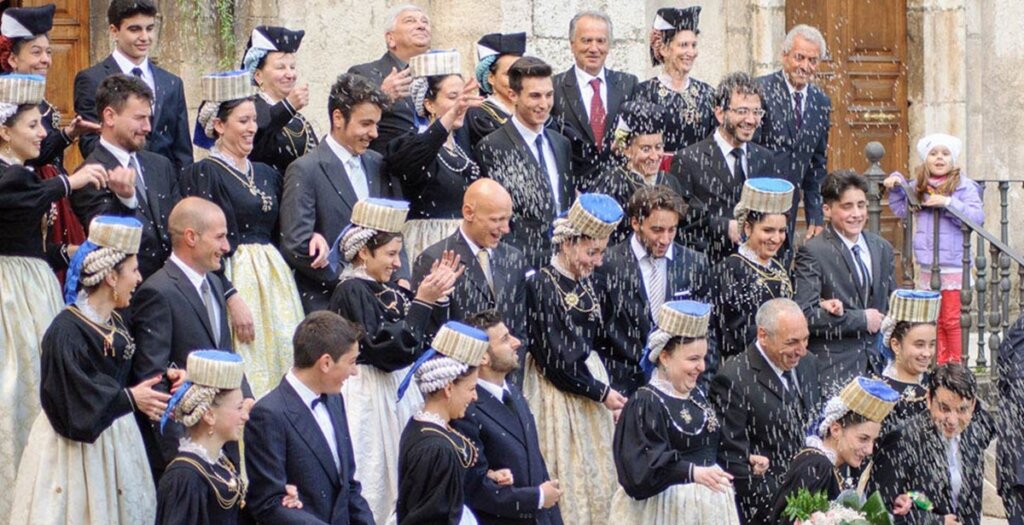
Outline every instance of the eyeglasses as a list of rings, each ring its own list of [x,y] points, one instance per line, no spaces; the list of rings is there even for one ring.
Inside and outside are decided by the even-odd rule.
[[[728,110],[745,119],[747,116],[752,115],[756,118],[761,119],[765,114],[765,110],[758,108],[753,109],[744,107],[742,108],[728,108]]]

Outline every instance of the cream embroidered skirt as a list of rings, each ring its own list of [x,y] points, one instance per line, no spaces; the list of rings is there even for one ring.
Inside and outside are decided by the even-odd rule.
[[[614,428],[612,413],[602,404],[590,399],[560,391],[544,377],[531,357],[527,361],[524,377],[524,392],[536,421],[541,453],[545,460],[551,479],[558,479],[564,492],[559,503],[563,521],[568,525],[608,525],[612,495],[618,485],[613,460],[612,443]],[[598,381],[608,382],[608,374],[598,355],[592,352],[585,363],[592,374]]]
[[[718,493],[705,486],[694,483],[682,485],[674,485],[660,494],[644,500],[636,500],[627,495],[620,486],[613,497],[610,522],[615,525],[684,524],[719,525],[736,525],[740,523],[734,497],[734,493],[731,488],[722,493]]]
[[[275,247],[269,244],[243,244],[238,246],[232,257],[225,262],[225,274],[231,281],[251,312],[254,322],[255,338],[252,343],[241,343],[236,337],[233,342],[235,351],[245,359],[245,374],[257,400],[278,385],[281,379],[292,366],[293,358],[292,340],[295,328],[305,318],[292,271]]]
[[[63,306],[59,283],[51,267],[40,258],[0,256],[0,371],[0,488],[0,517],[9,516],[17,469],[32,426],[40,410],[40,348],[43,335]]]
[[[403,245],[409,258],[409,264],[413,265],[420,253],[430,246],[445,239],[454,233],[461,223],[461,219],[416,219],[407,221],[403,230]]]

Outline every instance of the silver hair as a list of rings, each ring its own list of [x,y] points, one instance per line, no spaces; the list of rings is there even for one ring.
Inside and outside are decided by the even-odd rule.
[[[812,26],[804,24],[798,24],[791,29],[786,35],[782,47],[782,53],[788,53],[792,48],[796,37],[799,36],[811,42],[819,47],[820,57],[823,58],[827,56],[827,48],[825,40],[821,32],[816,28]]]
[[[759,308],[756,314],[755,323],[758,328],[763,328],[769,333],[774,333],[778,326],[778,318],[784,313],[791,313],[797,315],[804,316],[803,312],[797,303],[791,299],[785,298],[776,298],[763,303]]]
[[[608,30],[608,38],[609,44],[613,39],[613,23],[609,16],[602,12],[594,10],[585,10],[574,15],[569,24],[569,38],[571,42],[574,39],[576,27],[579,20],[586,18],[593,18],[598,19],[606,23]]]
[[[394,31],[398,21],[398,19],[403,12],[409,11],[413,11],[427,14],[423,8],[413,4],[401,4],[391,8],[388,12],[388,15],[385,22],[384,29],[385,33]]]

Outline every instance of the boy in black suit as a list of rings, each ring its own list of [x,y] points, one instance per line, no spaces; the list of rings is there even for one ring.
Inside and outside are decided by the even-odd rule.
[[[478,369],[477,399],[468,409],[464,418],[451,421],[452,425],[475,443],[480,453],[476,464],[467,476],[466,502],[482,525],[519,524],[562,525],[562,520],[557,504],[562,492],[557,480],[550,480],[539,446],[534,419],[520,391],[505,379],[519,367],[518,350],[521,344],[509,331],[495,310],[487,310],[470,316],[465,322],[487,332],[490,346]]]
[[[77,73],[74,84],[74,107],[75,113],[92,122],[99,122],[101,108],[96,107],[97,87],[106,77],[116,74],[131,75],[141,79],[155,94],[153,98],[152,132],[148,137],[147,149],[172,161],[176,173],[193,163],[193,154],[189,131],[187,109],[182,80],[178,76],[150,63],[148,55],[156,34],[155,21],[158,10],[153,0],[112,0],[107,12],[110,33],[115,45],[113,52],[103,61]],[[83,157],[88,157],[96,147],[98,136],[86,135],[80,138],[80,149]]]
[[[374,519],[367,503],[361,494],[361,484],[354,478],[355,465],[343,399],[340,393],[343,383],[356,372],[360,331],[356,325],[329,310],[310,313],[298,326],[293,339],[294,366],[275,388],[255,405],[246,426],[246,464],[250,480],[248,506],[257,522],[347,525],[374,525]],[[293,491],[289,485],[294,485],[303,507],[299,509],[281,505],[282,499]]]

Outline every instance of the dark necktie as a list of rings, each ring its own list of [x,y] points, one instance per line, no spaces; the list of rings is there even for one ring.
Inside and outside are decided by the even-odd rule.
[[[802,102],[803,94],[799,92],[794,92],[794,113],[796,128],[799,130],[802,126],[802,121],[803,117],[802,112]]]
[[[735,158],[735,166],[733,172],[735,178],[742,182],[746,180],[747,177],[743,167],[744,152],[742,148],[736,148],[731,151],[731,155]]]
[[[790,394],[792,398],[796,398],[799,393],[799,387],[796,382],[795,375],[792,370],[793,369],[782,371],[782,376],[786,381],[787,385],[787,394]]]
[[[134,67],[131,71],[132,75],[138,78],[142,79],[143,77],[143,71],[142,69],[138,67]]]
[[[323,404],[326,410],[327,399],[328,401],[328,396],[326,393],[322,393],[315,399],[311,403],[311,408],[315,411],[318,405],[319,404]]]
[[[603,137],[605,132],[606,118],[606,112],[600,92],[601,79],[597,78],[593,78],[589,83],[593,90],[593,94],[590,104],[590,125],[594,134],[595,144],[598,150],[601,151],[603,147]]]
[[[544,152],[544,138],[543,132],[537,136],[535,140],[535,145],[537,152],[537,159],[541,172],[546,176],[548,176],[548,172]],[[557,191],[557,188],[553,188],[552,187],[553,191]]]
[[[858,268],[859,283],[862,290],[865,294],[865,298],[867,296],[866,292],[870,289],[871,281],[869,272],[860,255],[861,249],[860,245],[854,245],[851,249],[853,254],[853,258]]]
[[[510,391],[506,390],[503,393],[502,399],[503,403],[514,415],[518,416],[518,411],[516,407]]]

